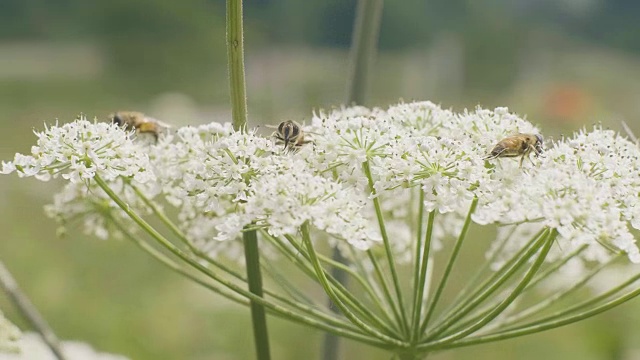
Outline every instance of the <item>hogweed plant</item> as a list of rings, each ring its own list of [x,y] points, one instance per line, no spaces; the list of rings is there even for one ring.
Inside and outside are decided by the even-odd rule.
[[[352,107],[316,113],[303,129],[312,142],[293,150],[250,130],[235,130],[230,123],[183,127],[159,137],[157,143],[113,124],[79,118],[71,123],[51,125],[39,133],[29,155],[16,154],[13,161],[2,163],[2,172],[41,180],[62,179],[65,184],[45,213],[59,222],[61,231],[81,225],[85,233],[101,239],[126,238],[165,265],[218,294],[240,304],[259,303],[269,314],[386,350],[401,359],[421,359],[429,353],[535,333],[584,319],[631,299],[640,292],[636,283],[640,273],[632,264],[640,261],[633,232],[640,227],[640,149],[626,138],[598,126],[548,144],[542,156],[533,156],[520,167],[517,158],[484,159],[496,143],[516,133],[541,134],[535,126],[503,108],[455,113],[428,102],[401,103],[387,109]],[[262,257],[260,264],[266,278],[263,297],[248,291],[241,237],[249,231],[257,233]],[[331,267],[341,267],[350,277],[346,286],[330,276]],[[323,290],[340,311],[332,312],[313,286]],[[344,264],[333,261],[330,256],[333,246],[349,261]]]

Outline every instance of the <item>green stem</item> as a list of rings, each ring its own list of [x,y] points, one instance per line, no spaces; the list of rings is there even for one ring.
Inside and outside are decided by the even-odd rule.
[[[332,334],[328,333],[324,335],[322,347],[322,360],[334,360],[338,359],[340,344],[340,339]],[[343,266],[333,266],[330,271],[331,277],[335,279],[339,283],[346,287],[348,279],[347,274]],[[340,250],[337,246],[332,249],[331,259],[336,263],[343,264],[347,264],[347,259],[342,256]],[[340,312],[339,308],[329,297],[328,302],[328,306],[331,311],[337,314]]]
[[[241,130],[245,128],[247,123],[247,106],[244,61],[243,30],[242,0],[226,0],[226,39],[228,62],[229,82],[233,124],[234,130]]]
[[[247,106],[244,59],[242,0],[227,0],[227,47],[230,94],[234,130],[241,131],[247,128]],[[262,297],[262,281],[259,262],[259,252],[257,240],[257,234],[255,230],[248,230],[243,233],[248,280],[250,291],[257,296]],[[257,355],[258,360],[269,360],[270,356],[265,311],[261,304],[251,301],[251,309]]]
[[[382,288],[382,292],[387,303],[389,307],[392,311],[395,319],[395,323],[396,327],[401,328],[402,324],[401,316],[397,304],[393,300],[390,290],[379,263],[375,256],[371,250],[367,250],[367,254],[370,261],[373,267],[375,274],[379,281]]]
[[[535,275],[544,261],[557,235],[557,231],[554,229],[549,236],[544,238],[545,243],[537,258],[536,259],[522,279],[511,293],[495,308],[483,318],[476,323],[465,329],[459,332],[429,343],[425,344],[426,347],[437,348],[437,347],[465,337],[468,335],[473,333],[483,327],[494,319],[504,311],[518,297]]]
[[[584,301],[569,308],[555,313],[527,324],[519,325],[505,329],[504,332],[508,332],[530,327],[543,323],[550,323],[567,316],[569,314],[588,308],[609,298],[640,279],[640,274],[637,274],[618,286],[595,297]]]
[[[399,280],[388,235],[380,203],[379,198],[375,189],[373,179],[370,168],[369,159],[363,163],[363,169],[368,180],[369,187],[372,194],[375,211],[380,230],[391,275],[397,299],[397,305],[400,310],[401,320],[401,327],[407,334],[409,330],[408,327],[406,311]]]
[[[265,273],[266,277],[270,277],[292,300],[293,302],[306,304],[304,305],[308,306],[316,306],[317,304],[299,289],[288,279],[289,274],[286,276],[279,271],[276,266],[267,261],[268,262],[261,262],[261,266]]]
[[[375,58],[382,13],[383,4],[383,0],[359,0],[357,6],[351,48],[351,58],[350,69],[347,92],[347,104],[354,104],[363,105],[365,101],[372,65]]]
[[[606,263],[601,264],[592,270],[579,281],[575,283],[570,287],[562,291],[555,293],[549,297],[529,308],[525,309],[514,315],[506,318],[499,323],[494,328],[504,327],[518,322],[524,319],[529,318],[539,313],[555,304],[582,287],[584,285],[591,279],[598,274],[606,267],[615,261],[618,257],[614,257]],[[490,332],[493,328],[489,328],[487,332]],[[529,286],[526,290],[532,288]]]
[[[519,328],[498,333],[464,339],[457,341],[442,347],[442,349],[459,347],[479,344],[507,339],[526,335],[540,332],[566,325],[583,320],[603,312],[620,305],[640,295],[640,288],[631,291],[617,298],[597,307],[574,315],[542,322],[537,322],[524,327]],[[633,280],[636,281],[637,277]]]
[[[476,208],[478,202],[478,198],[474,198],[472,202],[464,224],[460,234],[455,244],[441,280],[440,281],[428,308],[425,318],[420,327],[420,333],[424,332],[427,327],[445,287],[462,245],[466,237],[471,221],[471,217]]]
[[[94,179],[98,185],[136,224],[154,239],[157,243],[189,265],[198,271],[232,291],[252,301],[254,301],[264,306],[274,314],[282,318],[326,331],[384,349],[390,349],[389,343],[363,334],[359,332],[342,328],[337,328],[324,322],[309,318],[254,294],[220,276],[203,265],[199,261],[175,246],[144,220],[125,202],[116,194],[97,173]]]
[[[417,222],[416,239],[416,247],[414,267],[413,275],[414,303],[414,314],[415,316],[416,301],[418,289],[420,282],[420,273],[422,257],[422,236],[424,220],[424,191],[421,187],[419,191],[418,210]]]
[[[270,239],[271,243],[277,247],[280,252],[306,275],[312,280],[319,283],[319,281],[312,266],[308,263],[301,260],[299,255],[303,254],[304,258],[309,261],[308,255],[298,246],[294,242],[290,240],[294,247],[299,253],[294,253],[292,249],[277,238],[270,236],[266,231],[262,230],[261,233],[264,237]],[[339,327],[354,330],[355,328],[353,324],[345,322],[313,309],[308,307],[307,312],[318,317],[319,317],[329,323]],[[328,279],[334,284],[339,285],[335,280],[330,277]],[[290,305],[295,307],[299,306],[294,302]],[[343,293],[342,288],[337,289]]]
[[[385,335],[396,338],[397,336],[396,332],[388,326],[388,322],[383,321],[367,308],[351,293],[346,288],[343,284],[339,282],[326,272],[325,272],[328,282],[334,287],[333,289],[341,304],[347,308],[352,309],[369,322],[369,325],[373,325],[379,330],[384,331]],[[292,246],[310,263],[313,261],[309,253],[297,244],[292,237],[286,236]],[[321,281],[318,277],[315,271],[315,266],[311,270],[314,275],[313,279],[323,285]],[[338,303],[336,303],[330,296],[330,300],[340,309],[342,309]],[[317,258],[322,261],[321,256],[316,254]],[[306,262],[303,264],[309,266]]]
[[[263,297],[262,278],[260,270],[259,251],[257,243],[257,235],[255,230],[248,230],[243,233],[243,237],[245,252],[245,260],[247,267],[247,281],[250,291],[258,296]],[[141,198],[146,205],[150,207],[156,216],[195,254],[217,267],[231,275],[241,280],[245,281],[241,276],[208,256],[192,245],[185,235],[156,205],[134,186],[132,186],[137,195]],[[266,325],[266,320],[264,308],[260,305],[252,301],[251,304],[251,309],[257,352],[257,356],[259,360],[269,360],[269,352],[268,333]],[[276,296],[281,300],[280,296]]]
[[[182,268],[168,257],[150,245],[135,237],[114,217],[110,215],[107,215],[109,218],[118,229],[121,232],[129,239],[144,251],[172,270],[198,284],[234,302],[244,305],[249,305],[249,301],[246,299],[222,289],[219,287],[206,282]]]
[[[385,320],[381,319],[368,309],[349,292],[347,288],[330,274],[325,274],[329,282],[335,287],[336,293],[344,303],[350,305],[352,309],[364,316],[379,329],[383,330],[389,336],[397,336],[396,332],[387,325],[390,321],[388,315],[384,310],[378,299],[374,297],[373,293],[364,281],[354,274],[361,283],[378,308],[382,311],[383,316],[385,316]],[[295,264],[306,274],[316,282],[320,282],[315,272],[314,268],[307,263],[300,261],[299,256],[301,254],[307,262],[311,261],[310,255],[306,252],[304,248],[297,244],[291,236],[285,236],[289,242],[298,253],[298,255],[292,254],[290,248],[282,245],[278,239],[268,235],[272,240],[274,245],[278,246],[279,250],[285,254]],[[333,261],[317,253],[318,260],[325,263],[333,264]]]
[[[258,297],[263,297],[262,284],[262,278],[260,268],[260,263],[257,234],[255,230],[243,232],[243,238],[249,290]],[[267,328],[265,310],[263,306],[251,300],[251,309],[254,337],[256,344],[257,359],[262,360],[270,360],[270,354]]]
[[[556,293],[540,302],[512,316],[503,319],[499,322],[492,324],[484,329],[485,332],[491,332],[493,329],[504,328],[521,320],[532,316],[544,310],[573,292],[578,289],[605,267],[610,264],[608,263],[599,266],[579,282],[575,284],[570,288],[561,292]],[[522,292],[523,294],[533,288],[547,277],[552,274],[552,269],[555,271],[573,257],[586,249],[586,245],[579,248],[575,251],[571,253],[566,257],[548,267],[543,271],[538,272],[535,277]],[[443,334],[448,335],[457,332],[469,326],[489,314],[498,302],[495,302],[490,304],[483,309],[479,311],[471,318],[449,329]]]
[[[328,282],[333,288],[335,294],[343,306],[358,314],[362,317],[363,323],[366,319],[368,325],[372,326],[384,332],[386,336],[397,337],[396,332],[387,325],[388,323],[382,320],[367,308],[341,283],[332,277],[330,273],[325,272]],[[307,252],[300,251],[307,261],[312,261]],[[339,310],[342,308],[332,299],[332,303],[336,304]],[[314,271],[316,281],[320,282],[316,273]],[[321,260],[319,255],[317,255],[318,259]]]
[[[481,268],[477,270],[473,276],[467,283],[464,288],[460,291],[458,293],[453,301],[451,301],[450,306],[442,313],[451,313],[451,310],[458,307],[468,293],[477,285],[479,281],[486,272],[490,269],[491,265],[495,262],[515,231],[516,227],[514,226],[512,230],[505,237],[494,249],[489,257],[484,263]]]
[[[477,299],[480,294],[485,293],[487,288],[498,281],[505,274],[511,273],[519,267],[514,265],[520,262],[521,263],[524,258],[528,258],[524,255],[531,251],[531,248],[533,244],[537,243],[540,238],[546,235],[547,228],[543,228],[531,238],[529,242],[521,248],[518,252],[502,265],[500,269],[496,271],[481,283],[477,285],[479,278],[474,279],[474,282],[468,284],[464,291],[466,296],[459,294],[456,300],[454,301],[455,305],[451,306],[444,314],[447,314],[444,319],[439,322],[444,323],[457,314],[471,302]],[[494,253],[489,261],[492,262],[497,258],[498,252]],[[476,285],[472,293],[470,295],[468,288],[472,285]]]
[[[403,348],[408,344],[380,333],[363,322],[344,305],[328,282],[325,272],[322,268],[310,238],[309,233],[309,226],[306,222],[301,226],[303,240],[316,273],[325,291],[334,302],[340,309],[345,316],[357,326],[361,328],[365,332],[392,345]]]
[[[558,261],[557,261],[543,271],[539,273],[528,286],[525,290],[526,291],[535,287],[539,283],[543,281],[548,277],[554,273],[571,259],[579,254],[588,248],[586,244],[581,246],[574,251]]]
[[[485,288],[471,296],[469,301],[456,309],[439,324],[432,329],[427,336],[427,340],[433,340],[465,316],[483,302],[509,279],[545,244],[548,235],[545,231],[544,235],[536,239],[535,243],[531,246],[509,268],[504,270],[496,280]]]
[[[368,285],[368,288],[371,289],[371,297],[377,299],[381,303],[384,296],[384,292],[379,285],[375,280],[374,274],[369,270],[365,269],[364,262],[365,257],[357,250],[352,247],[347,247],[350,252],[353,263],[357,270],[357,273],[365,280]],[[388,310],[389,310],[389,307],[383,307]],[[369,256],[372,253],[368,252]]]
[[[188,247],[190,251],[194,252],[198,256],[204,257],[205,254],[202,254],[191,242],[187,237],[165,214],[158,206],[134,185],[129,182],[127,183],[134,191],[139,198],[143,201],[145,205],[149,207],[152,211],[161,221],[184,245]]]
[[[178,237],[180,241],[186,244],[193,253],[195,255],[229,275],[245,283],[248,282],[247,278],[222,263],[210,257],[199,249],[191,244],[183,232],[179,230],[177,226],[151,201],[134,187],[137,194],[143,201],[164,224]],[[337,326],[349,328],[350,324],[338,321],[336,319],[316,310],[314,306],[306,305],[294,300],[290,300],[273,291],[263,288],[264,293],[273,298],[283,303],[306,313],[309,315]],[[265,231],[263,235],[267,234]]]
[[[427,269],[428,266],[430,249],[435,216],[435,211],[430,211],[428,219],[427,232],[425,236],[424,248],[421,260],[420,259],[419,247],[417,247],[417,254],[416,263],[420,262],[420,266],[418,276],[418,281],[416,285],[416,295],[414,299],[414,314],[412,322],[413,329],[412,340],[417,341],[420,336],[420,323],[423,301]],[[421,208],[424,206],[421,201]]]

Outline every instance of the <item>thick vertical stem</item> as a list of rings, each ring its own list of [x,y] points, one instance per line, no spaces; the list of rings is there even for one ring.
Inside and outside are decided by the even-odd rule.
[[[350,60],[350,65],[346,99],[346,104],[364,104],[371,66],[375,57],[383,5],[383,0],[358,0],[353,30]],[[333,360],[338,359],[339,351],[339,338],[331,334],[326,334],[324,338],[322,360]],[[340,283],[345,284],[347,280],[346,273],[339,268],[333,267],[330,274]],[[333,248],[332,259],[341,263],[345,262],[338,249]],[[340,310],[329,300],[330,309],[336,312]]]
[[[244,62],[243,29],[242,0],[227,0],[227,16],[226,20],[227,30],[227,46],[229,81],[233,125],[235,130],[244,131],[247,125],[247,107]],[[257,296],[262,297],[262,280],[259,262],[259,252],[256,230],[248,230],[243,234],[249,291]],[[251,311],[257,359],[262,360],[270,360],[270,355],[266,319],[264,307],[260,304],[251,300]]]
[[[248,282],[250,292],[261,297],[263,296],[262,281],[257,236],[256,231],[246,231],[243,235]],[[256,302],[251,301],[251,310],[254,336],[255,340],[257,360],[270,360],[270,354],[267,327],[264,307]]]
[[[247,125],[247,111],[246,90],[244,61],[243,28],[242,0],[227,0],[226,15],[227,54],[228,60],[229,83],[233,125],[235,130],[242,130]]]

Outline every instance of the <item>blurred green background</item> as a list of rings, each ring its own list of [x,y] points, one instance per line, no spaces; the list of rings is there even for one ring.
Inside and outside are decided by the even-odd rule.
[[[372,76],[368,105],[385,106],[396,102],[427,99],[458,110],[480,104],[485,107],[507,106],[541,126],[545,135],[557,136],[599,122],[618,130],[622,119],[640,131],[640,2],[633,0],[427,0],[386,1],[378,56]],[[224,40],[224,0],[0,0],[0,159],[10,160],[15,152],[28,152],[34,138],[30,130],[42,128],[43,122],[70,121],[80,112],[103,119],[113,110],[138,109],[166,122],[178,125],[230,120]],[[133,359],[252,359],[253,351],[248,309],[231,304],[177,277],[127,242],[95,240],[75,231],[57,239],[53,220],[46,219],[41,208],[61,185],[11,177],[0,177],[0,256],[61,337],[86,341],[100,350],[124,354]],[[250,123],[273,123],[285,118],[308,119],[312,110],[340,105],[344,101],[350,39],[355,0],[252,0],[245,3],[246,59]],[[432,359],[640,359],[639,299],[595,319],[535,336],[438,354]],[[314,359],[318,353],[322,333],[270,318],[273,359]],[[388,355],[348,341],[343,350],[346,359],[389,359]],[[4,296],[0,296],[0,305],[9,318],[26,328]]]

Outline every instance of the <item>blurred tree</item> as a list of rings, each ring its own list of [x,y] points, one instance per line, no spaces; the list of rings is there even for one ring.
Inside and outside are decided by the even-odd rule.
[[[518,55],[523,43],[523,39],[527,29],[518,20],[510,6],[485,6],[486,4],[468,0],[464,13],[462,36],[464,45],[465,88],[476,97],[481,96],[480,92],[492,93],[503,88],[510,86],[515,79],[518,69]],[[502,0],[493,0],[494,3]]]
[[[253,21],[261,23],[260,27],[267,33],[262,35],[266,37],[271,41],[282,43],[299,43],[348,47],[350,40],[352,21],[354,15],[356,0],[303,1],[295,0],[263,0],[246,3],[247,10],[245,14]]]
[[[590,38],[603,43],[620,48],[640,52],[640,27],[638,24],[640,20],[640,2],[636,0],[610,0],[608,1],[602,1],[601,5],[597,10],[592,12],[590,17],[584,19],[580,19],[579,24],[573,31],[583,33]]]
[[[1,0],[0,5],[0,39],[9,40],[33,39],[44,40],[53,40],[59,38],[80,38],[90,33],[88,29],[89,20],[86,16],[88,4],[81,0],[60,0],[56,1],[38,0]]]
[[[171,90],[183,90],[189,92],[197,82],[209,79],[215,68],[223,68],[226,61],[224,49],[224,37],[218,36],[224,31],[224,8],[204,0],[174,1],[140,0],[101,0],[94,10],[95,31],[99,36],[105,48],[107,61],[111,71],[125,76],[131,86],[144,82],[146,87],[167,88]]]

